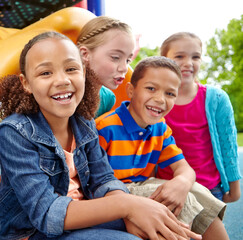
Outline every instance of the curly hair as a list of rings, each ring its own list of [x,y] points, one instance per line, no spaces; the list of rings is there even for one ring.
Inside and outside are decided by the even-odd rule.
[[[0,102],[1,100],[0,115],[1,119],[3,119],[10,115],[14,113],[23,113],[27,114],[31,113],[35,113],[39,111],[39,106],[36,101],[33,95],[26,92],[23,87],[18,76],[16,75],[9,75],[0,80]]]
[[[77,113],[89,120],[95,117],[95,113],[97,112],[100,102],[99,89],[97,86],[96,81],[93,80],[94,76],[93,72],[91,70],[87,69],[86,71],[85,90],[83,98],[76,110]]]
[[[24,114],[37,113],[39,110],[39,106],[34,97],[32,93],[25,91],[18,76],[16,75],[8,75],[0,80],[0,103],[1,101],[0,110],[0,118],[3,119],[10,115],[14,113]],[[78,106],[76,112],[85,118],[89,120],[94,117],[99,105],[99,90],[95,84],[92,79],[86,78],[85,85],[85,92],[82,100]],[[22,74],[26,75],[25,72],[26,56],[28,52],[35,43],[50,38],[64,39],[72,42],[76,48],[76,46],[70,39],[63,35],[59,33],[55,32],[46,32],[36,36],[27,43],[21,53],[20,58],[20,69]]]

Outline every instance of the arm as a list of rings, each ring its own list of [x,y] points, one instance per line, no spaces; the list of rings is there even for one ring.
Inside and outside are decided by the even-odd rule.
[[[150,198],[155,200],[166,205],[170,210],[174,212],[175,216],[178,216],[182,209],[186,199],[187,195],[195,181],[195,173],[193,169],[188,164],[185,159],[182,159],[170,165],[170,166],[174,173],[172,179],[157,188],[157,189],[150,197]]]
[[[226,174],[221,178],[224,189],[224,193],[229,191],[229,196],[227,192],[225,197],[226,201],[236,201],[240,196],[239,179],[241,179],[238,156],[237,137],[237,132],[234,119],[234,114],[232,106],[230,100],[228,96],[224,91],[220,90],[218,94],[218,102],[215,114],[216,128],[215,127],[216,134],[210,129],[214,153],[216,152],[215,162],[218,169],[221,175]],[[217,150],[222,152],[218,153],[217,154]],[[220,148],[216,147],[220,144]],[[233,189],[230,188],[233,187]]]
[[[195,173],[193,169],[189,165],[182,154],[182,151],[176,145],[174,137],[172,135],[172,130],[168,125],[164,124],[166,130],[163,135],[164,137],[162,149],[159,159],[159,166],[163,168],[169,166],[170,166],[173,172],[173,178],[169,181],[158,187],[157,190],[149,197],[155,200],[166,205],[170,210],[174,212],[175,216],[178,216],[185,202],[188,193],[192,186],[195,181]]]
[[[147,239],[149,238],[147,234],[143,231],[143,229],[138,228],[134,223],[127,219],[124,219],[126,226],[128,232],[133,234],[143,239]],[[178,223],[179,225],[183,230],[186,234],[188,238],[192,238],[196,240],[201,239],[201,235],[195,233],[190,231],[188,226],[186,224],[179,222]],[[166,240],[167,238],[162,237],[167,235],[163,234],[157,233],[159,239]],[[120,191],[114,191],[107,194],[120,194],[120,193],[124,194],[124,192]],[[175,236],[179,236],[178,234],[172,231]]]
[[[11,191],[16,200],[12,202],[7,203],[9,208],[17,210],[15,211],[27,217],[34,227],[48,236],[58,235],[63,232],[63,220],[65,216],[67,207],[71,199],[68,197],[58,195],[52,185],[48,174],[54,175],[58,174],[60,165],[56,164],[52,171],[51,165],[58,160],[49,154],[39,154],[37,146],[32,143],[27,137],[23,137],[19,132],[19,131],[5,124],[1,123],[0,134],[0,152],[1,166],[4,171],[7,181],[2,183],[9,192]],[[40,164],[43,166],[46,165],[41,163],[48,163],[46,168],[44,170],[40,169]],[[18,126],[23,133],[27,136],[25,129],[21,129],[21,122]],[[48,166],[50,166],[50,171],[48,171]],[[52,233],[49,229],[53,229]],[[53,217],[57,215],[60,217]]]
[[[177,233],[183,239],[187,239],[187,236],[192,237],[195,239],[201,239],[201,236],[193,233],[184,225],[180,224],[178,220],[173,215],[166,207],[156,202],[149,199],[128,194],[121,191],[114,191],[107,193],[106,197],[87,201],[71,201],[68,207],[64,225],[65,230],[75,229],[87,227],[106,222],[121,218],[123,217],[128,227],[132,226],[136,231],[131,232],[139,237],[138,232],[147,238],[151,239],[158,239],[158,233],[165,237],[165,239],[176,239]]]
[[[238,200],[239,200],[239,199],[241,195],[240,184],[240,180],[236,180],[238,181],[231,182],[229,183],[230,187],[230,191],[224,194],[223,199],[224,202],[227,203],[234,202]]]

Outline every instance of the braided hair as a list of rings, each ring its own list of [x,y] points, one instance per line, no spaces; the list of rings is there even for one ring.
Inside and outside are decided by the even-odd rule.
[[[132,31],[129,25],[118,20],[110,17],[104,16],[100,16],[91,20],[83,27],[77,40],[77,46],[79,47],[82,45],[84,45],[91,50],[92,50],[101,45],[106,41],[106,39],[103,33],[107,32],[108,30],[112,30],[112,29],[124,31],[128,33],[132,34]]]

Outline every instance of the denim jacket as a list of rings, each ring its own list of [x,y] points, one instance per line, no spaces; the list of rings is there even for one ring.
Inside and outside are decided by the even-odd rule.
[[[48,237],[55,237],[60,236],[63,232],[65,215],[68,205],[72,199],[66,196],[68,191],[69,181],[69,170],[65,160],[65,156],[62,148],[56,139],[44,116],[40,113],[29,115],[14,114],[8,117],[0,123],[0,161],[2,168],[2,180],[0,184],[0,240],[11,239],[11,240],[24,238],[31,235],[36,229],[44,234]],[[74,162],[78,172],[84,196],[88,199],[102,197],[108,192],[114,190],[122,190],[127,192],[125,185],[114,177],[112,168],[109,165],[105,151],[100,147],[94,121],[88,121],[78,115],[74,115],[70,119],[71,124],[76,143],[76,148],[73,153],[74,155]]]

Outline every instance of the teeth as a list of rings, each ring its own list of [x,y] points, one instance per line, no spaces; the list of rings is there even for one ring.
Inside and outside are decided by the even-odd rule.
[[[54,99],[58,99],[58,98],[62,99],[71,97],[72,95],[72,93],[68,93],[61,95],[57,95],[53,96]]]
[[[161,110],[159,110],[155,108],[151,107],[147,107],[148,109],[156,112],[161,113]]]
[[[115,79],[119,81],[124,79],[124,77],[119,77],[115,78]]]

